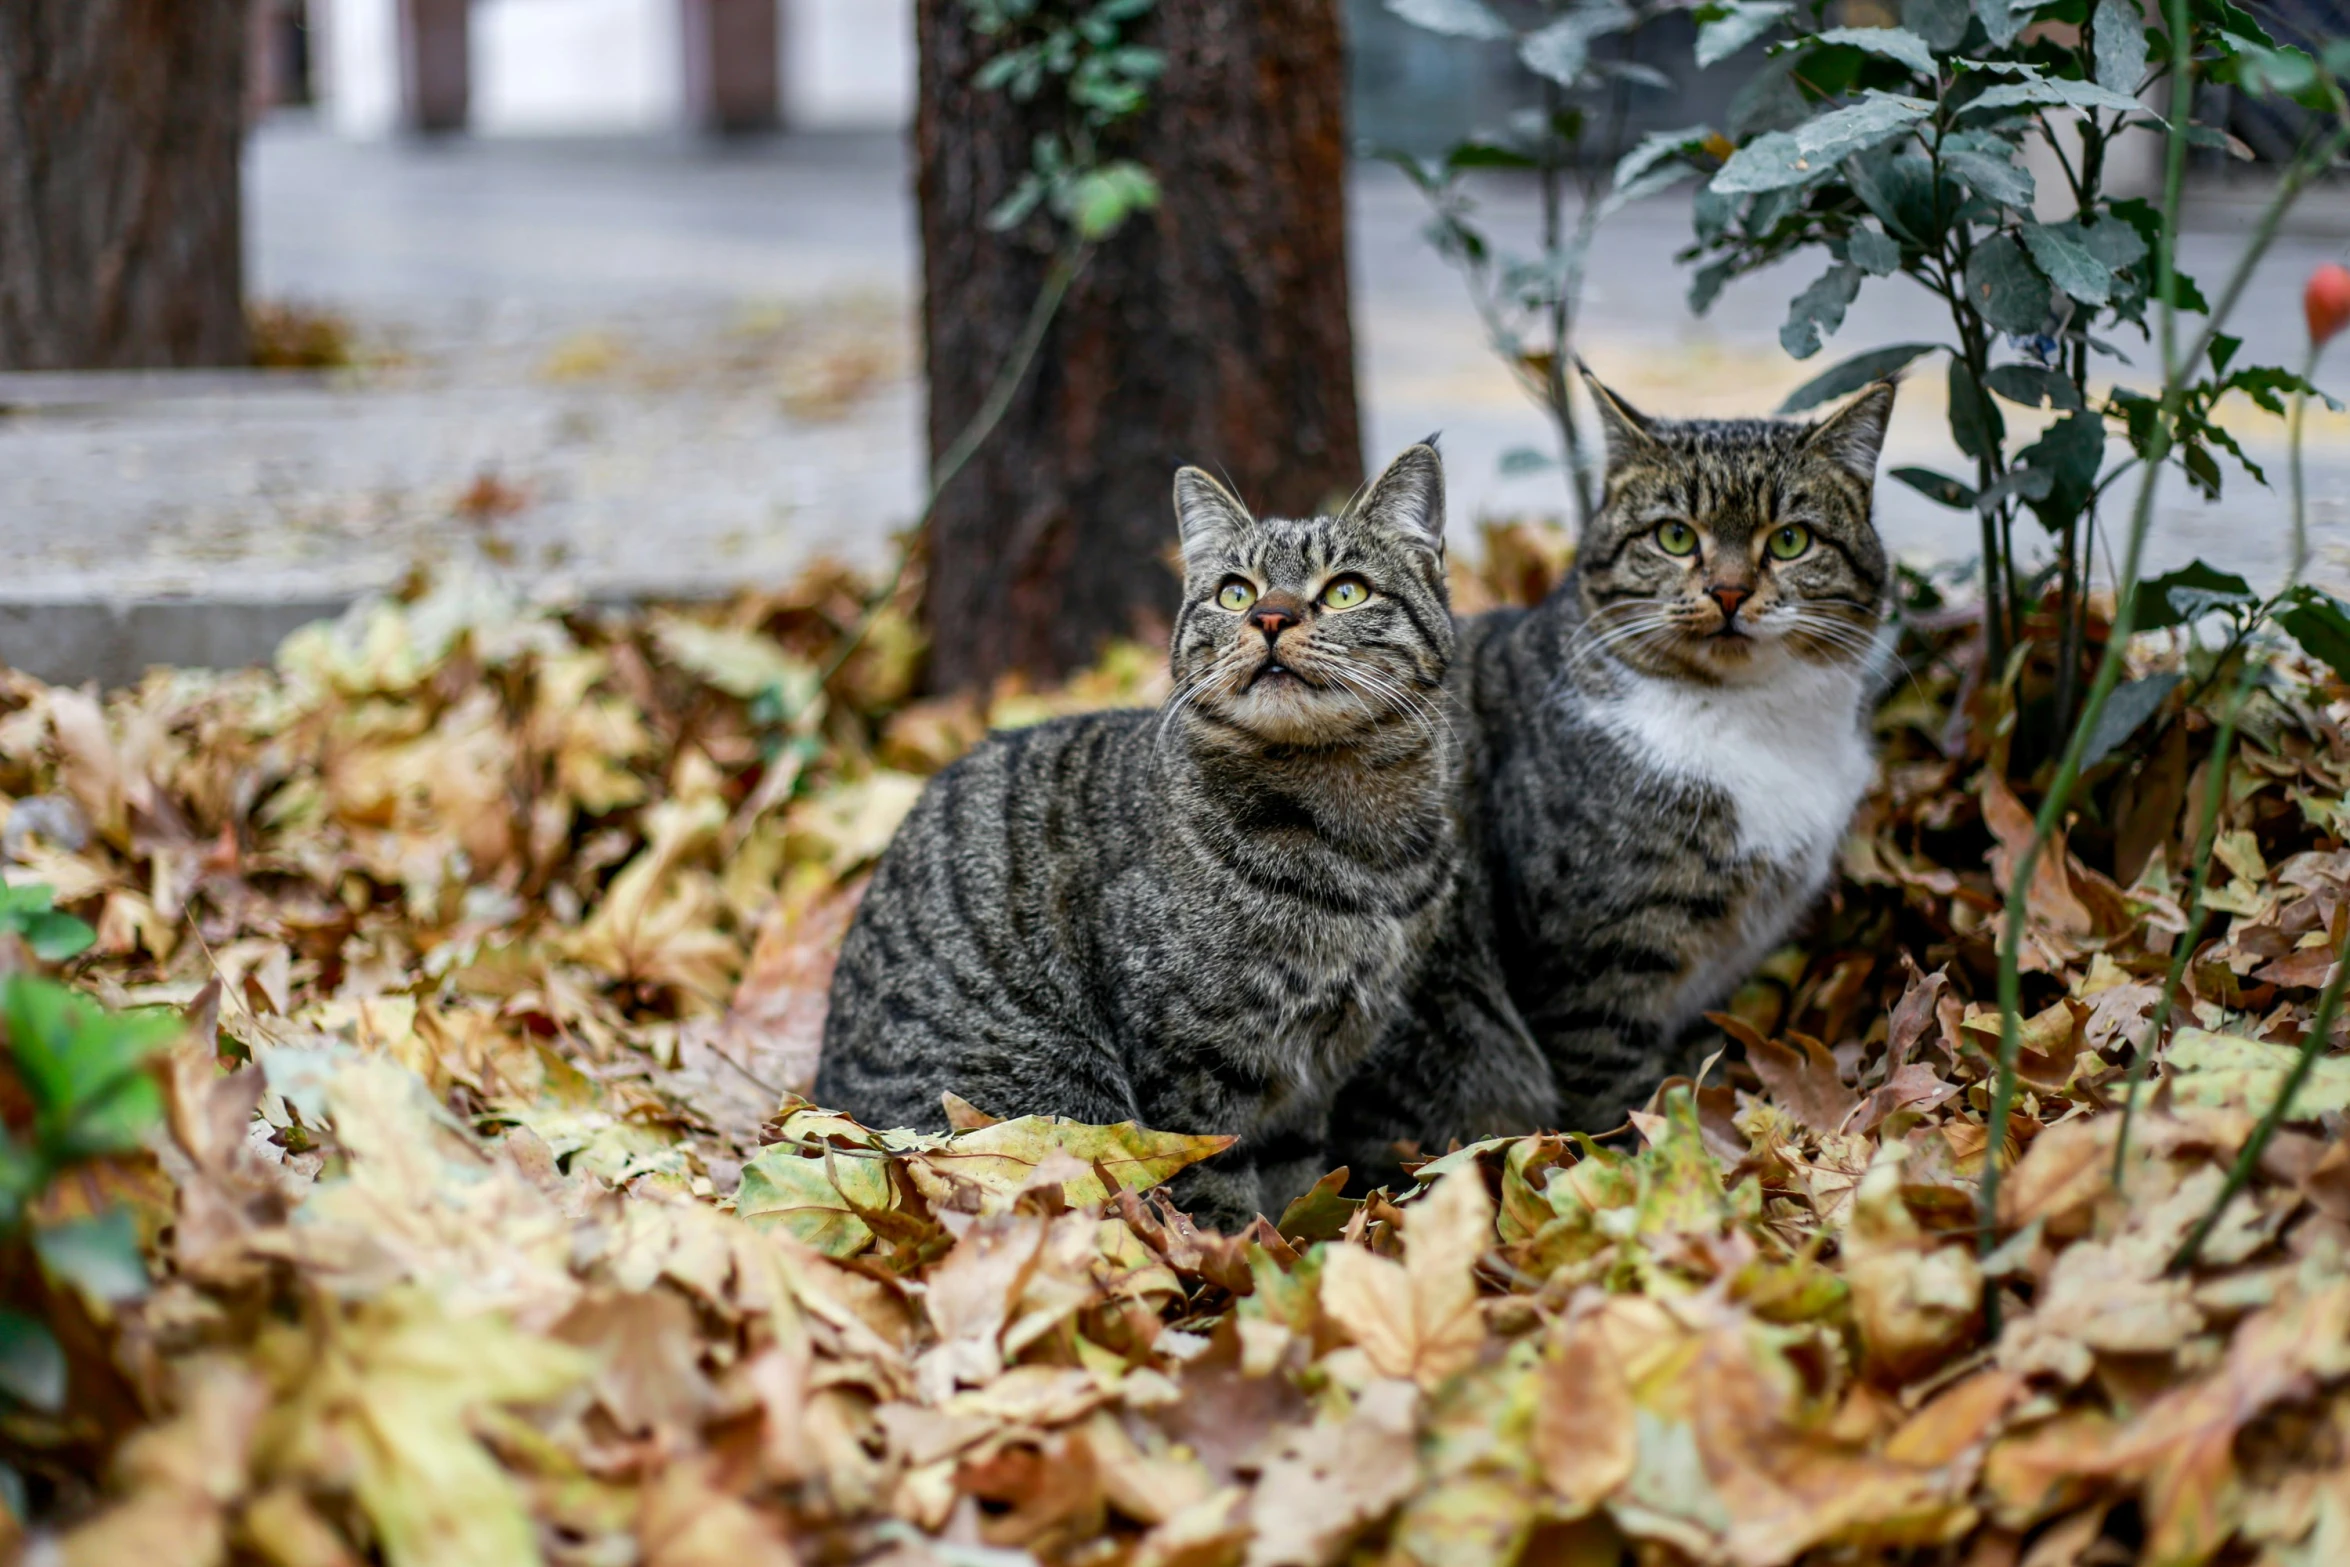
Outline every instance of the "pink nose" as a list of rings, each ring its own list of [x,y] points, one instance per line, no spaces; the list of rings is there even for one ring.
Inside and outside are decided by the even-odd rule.
[[[1298,622],[1298,615],[1285,607],[1260,603],[1248,612],[1247,621],[1262,630],[1268,643],[1275,641],[1282,630]]]
[[[1751,597],[1752,592],[1750,588],[1718,586],[1707,589],[1708,595],[1719,605],[1725,620],[1733,618],[1741,604]]]

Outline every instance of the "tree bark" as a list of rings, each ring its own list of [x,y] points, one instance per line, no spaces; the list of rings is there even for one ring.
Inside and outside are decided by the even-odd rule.
[[[240,364],[247,358],[242,269],[240,175],[248,0],[8,0],[0,6],[0,369],[118,368]]]
[[[927,530],[931,686],[942,690],[984,685],[1008,670],[1051,678],[1087,664],[1111,635],[1160,633],[1176,607],[1171,475],[1184,462],[1222,473],[1245,501],[1266,514],[1308,514],[1351,492],[1362,480],[1346,261],[1344,74],[1338,0],[1167,0],[1148,14],[1132,41],[1162,50],[1168,63],[1144,110],[1111,130],[1107,152],[1137,158],[1156,173],[1163,199],[1100,247],[1078,279],[1001,424],[940,498]],[[985,219],[1027,170],[1033,138],[1062,123],[1052,87],[1027,106],[971,80],[994,46],[969,27],[962,0],[919,0],[920,86],[916,141],[924,264],[929,446],[934,463],[970,420],[1012,352],[1051,261],[1051,233],[1040,217],[1012,235],[989,231]]]

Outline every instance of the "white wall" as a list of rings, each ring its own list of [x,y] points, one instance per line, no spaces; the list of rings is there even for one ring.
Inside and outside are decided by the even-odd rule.
[[[471,129],[479,135],[658,132],[679,126],[683,113],[681,10],[678,0],[475,0],[472,12]],[[914,0],[780,0],[784,113],[789,127],[810,129],[893,129],[911,121],[915,96]],[[345,136],[381,137],[396,129],[399,94],[394,0],[309,0],[314,34],[321,39],[319,92],[328,123]]]
[[[893,129],[911,122],[916,82],[914,0],[783,0],[783,90],[786,124],[796,128],[839,129]]]
[[[309,17],[314,43],[314,87],[327,121],[338,133],[360,139],[387,136],[397,124],[399,87],[396,46],[396,0],[309,0]]]
[[[680,8],[675,0],[476,0],[472,12],[472,129],[482,135],[645,132],[669,129],[680,122],[682,111]]]

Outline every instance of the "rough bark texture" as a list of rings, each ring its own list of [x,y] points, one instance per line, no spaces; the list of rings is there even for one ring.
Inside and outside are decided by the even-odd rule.
[[[7,0],[0,4],[0,369],[154,367],[241,364],[248,353],[242,297],[240,170],[248,0]]]
[[[1353,490],[1362,480],[1346,270],[1344,76],[1338,0],[1167,0],[1150,13],[1135,40],[1166,52],[1168,67],[1141,115],[1117,128],[1111,149],[1151,166],[1164,192],[1160,209],[1137,216],[1091,259],[997,431],[942,497],[927,534],[933,687],[975,686],[1013,668],[1048,677],[1086,664],[1110,635],[1162,628],[1174,610],[1172,472],[1187,461],[1221,472],[1250,505],[1272,514],[1307,512]],[[934,462],[965,426],[1010,355],[1050,262],[1040,219],[1018,236],[989,232],[984,219],[1027,169],[1033,137],[1060,124],[1056,103],[1020,104],[971,83],[991,44],[968,28],[961,0],[920,0],[919,192],[924,250],[929,443]]]

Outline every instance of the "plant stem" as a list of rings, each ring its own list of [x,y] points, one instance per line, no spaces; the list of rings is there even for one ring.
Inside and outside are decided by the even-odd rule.
[[[2061,824],[2079,775],[2081,757],[2119,675],[2133,626],[2135,585],[2156,487],[2189,367],[2203,359],[2211,340],[2226,321],[2292,201],[2314,171],[2328,166],[2350,140],[2350,123],[2339,128],[2319,147],[2296,158],[2277,188],[2188,355],[2176,355],[2175,256],[2184,161],[2185,129],[2192,91],[2186,0],[2166,0],[2173,85],[2160,250],[2157,257],[2158,335],[2163,351],[2164,382],[2161,411],[2131,516],[2114,618],[2089,696],[2035,820],[2033,837],[2011,871],[1999,948],[1998,998],[2002,1025],[1999,1065],[1994,1082],[1978,1214],[1978,1247],[1986,1256],[1997,1245],[1998,1152],[2003,1146],[2015,1088],[2016,1055],[2020,1045],[2020,946],[2026,921],[2028,889],[2039,857]],[[1996,1285],[1986,1282],[1986,1312],[1995,1333],[1998,1319]]]
[[[2122,1185],[2138,1093],[2171,1016],[2187,968],[2199,943],[2210,913],[2205,900],[2220,808],[2224,801],[2228,767],[2240,716],[2256,677],[2257,665],[2246,659],[2218,729],[2208,764],[2206,791],[2198,813],[2185,929],[2179,935],[2161,992],[2125,1079],[2123,1109],[2112,1165],[2112,1179],[2117,1188]]]
[[[2346,934],[2301,1051],[2278,1097],[2243,1150],[2217,1200],[2203,1216],[2171,1262],[2173,1271],[2191,1266],[2211,1229],[2251,1175],[2323,1047],[2339,1002],[2345,970],[2350,972],[2350,931]],[[2271,603],[2283,598],[2298,582],[2307,565],[2306,499],[2303,463],[2306,392],[2296,388],[2289,415],[2289,488],[2293,551],[2286,584]],[[2133,1079],[2138,1076],[2158,1034],[2172,989],[2167,987],[2141,1056],[2132,1066]],[[2133,1090],[2117,1140],[2115,1180],[2120,1181],[2135,1094]],[[2304,358],[2300,379],[2305,386],[2312,377],[2322,345],[2313,339]],[[2252,679],[2253,664],[2248,656],[2238,680],[2235,708],[2240,708]],[[2222,732],[2222,746],[2232,731],[2236,714],[2232,708]],[[2211,781],[2214,795],[2224,789],[2224,770]],[[2205,866],[2198,864],[2197,892],[2200,897]],[[2182,965],[2174,960],[2172,986]],[[2192,925],[2200,927],[2200,908]]]
[[[933,466],[927,494],[910,530],[918,534],[926,525],[946,487],[956,478],[997,426],[1033,364],[1048,330],[1074,281],[1090,258],[1091,247],[1075,240],[1053,259],[1011,352],[976,411]],[[903,582],[912,551],[903,550],[887,581],[868,600],[855,624],[840,638],[819,671],[807,701],[783,719],[780,727],[790,731],[859,647]]]
[[[2208,1237],[2232,1201],[2241,1194],[2324,1049],[2341,1002],[2345,978],[2350,976],[2350,934],[2346,934],[2297,1056],[2276,1099],[2256,1127],[2229,1172],[2220,1194],[2197,1222],[2168,1264],[2168,1272],[2177,1273],[2192,1267]]]
[[[2085,705],[2035,819],[2033,837],[2011,868],[1999,945],[1997,999],[2001,1015],[2001,1039],[1988,1119],[1978,1209],[1978,1252],[1987,1258],[1997,1247],[2000,1166],[2014,1100],[2021,1034],[2020,951],[2028,920],[2028,894],[2040,856],[2064,819],[2089,737],[2118,678],[2132,629],[2134,589],[2161,464],[2181,398],[2182,370],[2176,355],[2176,248],[2188,118],[2192,102],[2192,56],[2188,0],[2164,0],[2172,93],[2166,136],[2166,174],[2157,265],[2158,322],[2163,374],[2162,410],[2131,516],[2113,622]],[[1996,1337],[2000,1320],[1998,1283],[1986,1278],[1984,1303],[1988,1329]],[[2230,279],[2236,293],[2266,244],[2257,237]],[[2214,310],[2213,325],[2223,318],[2233,294]]]
[[[1580,435],[1575,423],[1567,366],[1571,355],[1569,281],[1562,252],[1564,171],[1556,120],[1563,100],[1559,85],[1545,77],[1543,81],[1543,153],[1539,172],[1542,202],[1542,233],[1545,256],[1555,271],[1549,305],[1550,356],[1545,381],[1546,401],[1559,433],[1579,533],[1590,521],[1594,505]],[[1583,206],[1587,216],[1591,206],[1587,198]]]

